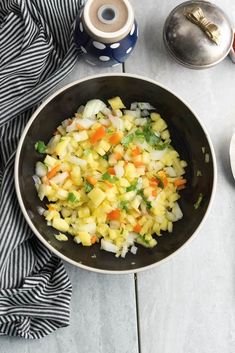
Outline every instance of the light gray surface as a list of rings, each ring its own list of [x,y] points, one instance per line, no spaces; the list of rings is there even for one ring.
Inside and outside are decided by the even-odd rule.
[[[141,74],[153,78],[173,90],[191,105],[206,127],[212,139],[217,157],[218,167],[218,185],[215,201],[210,215],[196,239],[188,245],[176,256],[152,270],[138,274],[138,293],[139,323],[141,350],[138,350],[134,276],[105,276],[94,274],[66,265],[73,284],[72,310],[70,327],[62,329],[38,342],[5,337],[0,337],[0,353],[38,353],[43,351],[53,353],[138,353],[235,353],[235,185],[232,179],[228,158],[228,145],[235,123],[235,91],[233,87],[235,76],[235,67],[228,59],[214,68],[201,71],[194,71],[178,65],[166,54],[162,41],[162,28],[164,20],[170,11],[179,1],[144,0],[132,0],[139,26],[140,36],[137,47],[125,66],[126,72]],[[77,67],[60,85],[85,76],[101,72],[101,70],[87,65],[78,63]],[[235,18],[235,2],[231,0],[213,1],[219,5],[229,14],[231,18]],[[115,71],[122,71],[119,66]]]
[[[235,202],[235,185],[232,179],[228,158],[228,149],[232,131],[235,126],[235,90],[234,86],[235,72],[235,66],[227,59],[216,67],[200,71],[191,70],[178,65],[167,54],[163,46],[161,35],[163,23],[167,13],[180,1],[152,1],[151,11],[145,11],[147,2],[135,2],[135,12],[140,25],[140,38],[139,45],[126,65],[126,71],[141,74],[155,79],[171,89],[189,103],[196,112],[206,127],[212,139],[215,149],[218,165],[218,183],[215,201],[210,215],[196,239],[184,248],[178,255],[154,269],[138,275],[138,289],[141,342],[142,353],[230,353],[235,352]],[[235,2],[223,0],[214,2],[219,5],[229,14],[231,18],[235,18]]]

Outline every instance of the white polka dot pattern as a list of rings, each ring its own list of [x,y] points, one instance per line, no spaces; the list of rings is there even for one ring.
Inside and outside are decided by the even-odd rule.
[[[93,41],[93,46],[98,49],[102,50],[106,48],[106,45],[102,43],[95,41]]]
[[[120,63],[117,63],[113,65],[111,66],[114,67],[120,65]]]
[[[130,53],[132,49],[132,47],[131,47],[127,49],[126,54]]]
[[[110,59],[110,57],[108,56],[101,56],[98,58],[102,61],[109,61]]]
[[[120,45],[120,43],[114,43],[109,46],[113,49],[114,49],[119,47]]]

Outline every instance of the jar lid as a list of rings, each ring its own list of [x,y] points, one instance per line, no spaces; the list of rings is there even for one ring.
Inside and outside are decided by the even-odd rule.
[[[217,6],[207,1],[187,1],[174,8],[167,18],[164,26],[163,35],[165,46],[174,59],[185,66],[197,69],[210,67],[222,61],[227,55],[231,48],[233,40],[233,31],[229,20],[225,13]]]
[[[134,22],[134,13],[132,8],[128,0],[88,0],[84,6],[84,10],[82,16],[82,20],[85,27],[88,33],[95,39],[102,42],[106,43],[110,43],[114,42],[119,41],[125,37],[131,30],[133,26]]]

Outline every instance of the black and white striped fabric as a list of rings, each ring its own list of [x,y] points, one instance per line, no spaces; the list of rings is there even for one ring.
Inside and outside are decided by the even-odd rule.
[[[77,53],[73,43],[73,36],[74,22],[82,4],[82,0],[0,0],[0,228],[0,335],[20,336],[26,338],[40,338],[59,328],[69,324],[70,304],[72,286],[61,261],[49,251],[34,236],[25,221],[18,204],[14,188],[14,177],[13,173],[15,152],[19,138],[26,123],[39,103],[61,79],[72,70],[77,58]]]

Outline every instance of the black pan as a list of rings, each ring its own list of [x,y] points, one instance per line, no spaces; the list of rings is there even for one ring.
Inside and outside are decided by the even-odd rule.
[[[28,223],[32,230],[47,247],[63,259],[77,266],[91,270],[106,273],[120,273],[135,272],[155,265],[173,254],[185,244],[196,232],[208,213],[214,193],[216,178],[216,164],[212,145],[208,136],[198,119],[189,107],[170,91],[149,79],[133,75],[117,74],[108,74],[88,78],[74,82],[61,89],[46,100],[32,116],[23,133],[18,147],[15,166],[15,181],[18,198],[21,208]],[[138,251],[136,255],[128,253],[125,258],[116,258],[114,254],[99,250],[99,244],[89,247],[85,247],[75,244],[71,236],[67,242],[58,242],[54,236],[55,231],[52,227],[48,227],[43,217],[38,214],[37,207],[45,204],[38,199],[33,180],[34,168],[39,156],[34,147],[36,141],[41,140],[48,142],[56,128],[64,119],[72,116],[79,106],[94,98],[104,100],[118,95],[122,98],[127,107],[133,101],[146,101],[152,104],[167,122],[172,139],[172,144],[180,154],[181,158],[188,162],[186,177],[188,181],[186,189],[181,192],[180,205],[184,215],[183,219],[175,223],[171,235],[167,232],[157,239],[159,244],[153,249],[147,249],[138,245]],[[195,211],[194,204],[198,198],[200,193],[204,196],[199,208]],[[205,153],[209,159],[209,163],[205,162]],[[198,169],[202,172],[202,176],[197,176]]]

